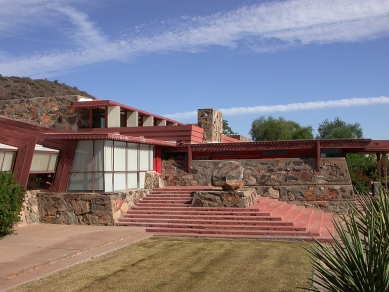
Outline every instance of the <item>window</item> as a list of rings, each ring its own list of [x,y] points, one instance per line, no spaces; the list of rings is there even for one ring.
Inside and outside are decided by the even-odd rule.
[[[68,189],[68,191],[102,191],[109,192],[130,189],[143,188],[146,171],[153,169],[154,147],[153,145],[130,143],[120,141],[102,140],[86,140],[84,141],[78,141],[76,153],[72,167]]]

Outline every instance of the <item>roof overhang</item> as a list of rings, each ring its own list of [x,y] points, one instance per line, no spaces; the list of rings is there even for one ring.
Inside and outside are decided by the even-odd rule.
[[[59,134],[57,133],[55,134],[47,134],[47,140],[112,140],[119,141],[136,143],[147,144],[162,146],[174,146],[177,144],[174,142],[170,142],[153,139],[147,139],[143,137],[137,137],[122,135],[115,133],[93,133],[95,134],[87,133],[63,133]]]
[[[77,108],[88,108],[90,109],[111,106],[119,106],[122,111],[129,112],[137,112],[141,115],[146,116],[151,116],[159,120],[166,120],[167,122],[179,125],[183,125],[185,124],[168,118],[157,115],[141,110],[116,102],[109,100],[94,100],[92,101],[86,101],[74,102],[72,106],[72,107]]]

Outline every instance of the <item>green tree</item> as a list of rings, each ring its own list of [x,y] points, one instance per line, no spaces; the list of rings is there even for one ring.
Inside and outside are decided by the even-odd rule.
[[[347,163],[352,183],[356,192],[361,193],[368,194],[371,190],[371,181],[377,181],[377,164],[375,155],[355,154],[347,154],[346,159]]]
[[[251,127],[250,134],[253,141],[263,141],[286,140],[309,139],[313,139],[313,129],[311,126],[303,127],[297,123],[292,121],[288,121],[281,117],[276,119],[271,116],[267,117],[262,116],[254,120]]]
[[[319,123],[318,133],[315,139],[332,139],[353,138],[363,138],[363,132],[359,123],[350,124],[343,121],[337,117],[332,121],[328,121],[327,119],[320,124]]]
[[[228,121],[223,119],[223,132],[221,132],[225,135],[233,135],[238,134],[234,132],[230,127],[228,123]]]
[[[0,238],[8,234],[12,234],[14,229],[14,225],[20,221],[20,214],[25,195],[25,189],[17,182],[13,178],[14,174],[7,172],[0,172]]]

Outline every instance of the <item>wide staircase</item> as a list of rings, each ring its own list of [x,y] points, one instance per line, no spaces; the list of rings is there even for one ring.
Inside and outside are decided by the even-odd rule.
[[[122,226],[141,226],[146,227],[146,231],[155,235],[203,237],[240,238],[291,240],[313,240],[312,236],[321,241],[332,241],[331,233],[335,232],[332,220],[332,213],[328,213],[318,210],[263,197],[258,196],[257,203],[247,208],[223,208],[189,207],[194,191],[216,189],[211,187],[196,188],[192,187],[166,187],[150,191],[149,195],[128,211],[115,225]]]

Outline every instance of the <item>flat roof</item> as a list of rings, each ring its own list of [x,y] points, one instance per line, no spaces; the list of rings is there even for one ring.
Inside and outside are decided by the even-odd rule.
[[[111,106],[118,106],[123,110],[126,112],[137,112],[142,115],[145,116],[151,116],[159,120],[165,120],[170,123],[173,123],[179,125],[185,125],[185,123],[182,123],[165,117],[154,114],[141,110],[113,101],[109,100],[94,100],[90,101],[84,101],[74,102],[72,106],[72,107],[77,108],[93,108]]]

